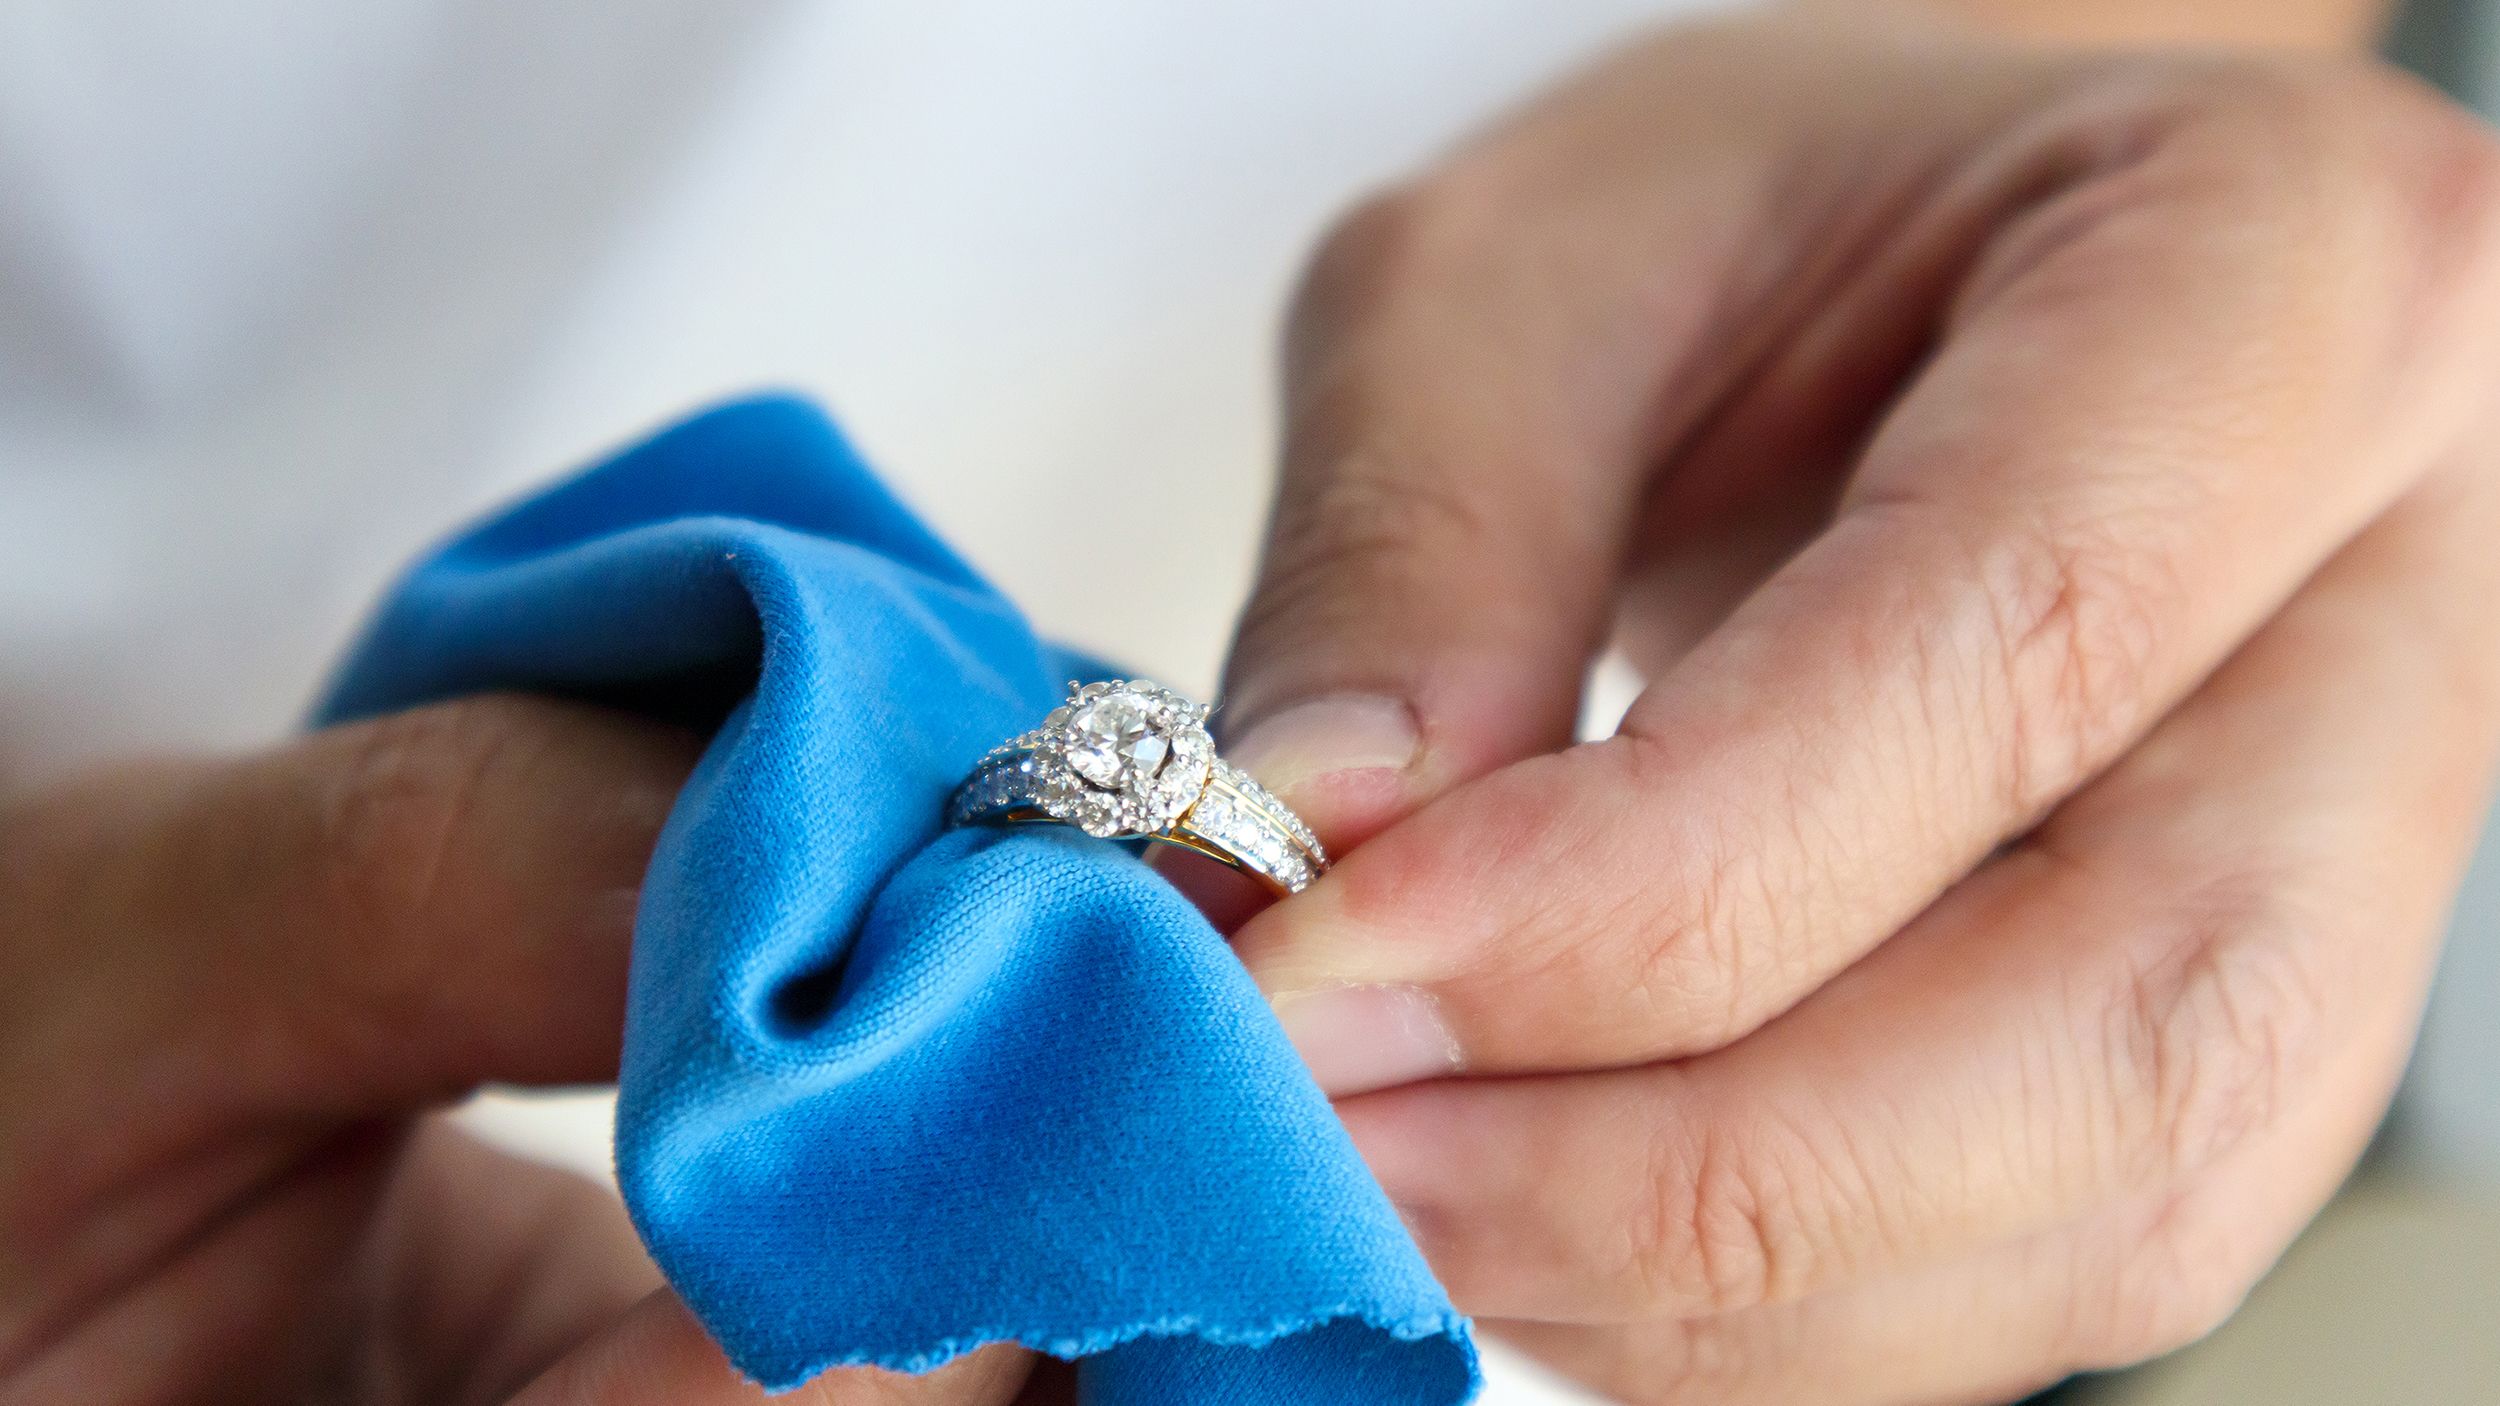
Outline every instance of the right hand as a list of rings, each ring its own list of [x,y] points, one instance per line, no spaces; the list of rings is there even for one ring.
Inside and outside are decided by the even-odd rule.
[[[1227,674],[1229,753],[1317,829],[1337,867],[1243,927],[1235,943],[1460,1308],[1611,1395],[1655,1403],[1987,1401],[2185,1344],[2225,1317],[2354,1164],[2396,1085],[2500,748],[2500,143],[2420,85],[2356,59],[2023,46],[1881,5],[1769,8],[1651,35],[1555,89],[1349,221],[1317,261],[1287,339],[1285,463],[1264,566]],[[1611,638],[1647,683],[1610,738],[1570,746],[1586,666]]]

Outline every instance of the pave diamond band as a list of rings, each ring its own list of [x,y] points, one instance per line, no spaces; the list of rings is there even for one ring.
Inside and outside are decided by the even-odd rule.
[[[984,756],[949,803],[948,824],[1043,822],[1070,824],[1097,836],[1147,838],[1190,848],[1258,877],[1283,893],[1296,893],[1327,867],[1323,849],[1304,823],[1246,773],[1217,758],[1204,725],[1207,708],[1143,680],[1071,685],[1070,697],[1038,727]]]
[[[1181,845],[1264,879],[1288,893],[1300,891],[1325,867],[1324,853],[1303,824],[1245,773],[1220,760],[1215,762],[1200,797],[1184,814],[1161,830],[1140,832],[1143,837]],[[1045,809],[1031,751],[1017,747],[986,760],[957,793],[950,808],[949,824],[1059,821]]]

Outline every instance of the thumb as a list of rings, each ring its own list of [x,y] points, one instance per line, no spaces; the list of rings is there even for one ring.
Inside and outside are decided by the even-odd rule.
[[[1377,200],[1351,217],[1321,249],[1297,303],[1286,346],[1286,455],[1261,566],[1225,675],[1226,754],[1294,806],[1334,848],[1350,846],[1454,783],[1570,741],[1584,672],[1603,637],[1624,531],[1638,491],[1643,377],[1624,371],[1623,301],[1576,297],[1589,273],[1542,266],[1533,250],[1491,249],[1452,230],[1452,201],[1421,188]]]

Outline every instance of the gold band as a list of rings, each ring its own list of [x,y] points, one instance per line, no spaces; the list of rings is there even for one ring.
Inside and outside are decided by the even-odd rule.
[[[1298,893],[1328,866],[1323,848],[1298,817],[1246,773],[1219,759],[1212,764],[1203,791],[1178,818],[1160,829],[1140,832],[1138,837],[1192,850],[1259,879],[1281,894]],[[951,824],[1010,823],[1066,823],[1043,807],[1044,771],[1027,739],[1022,739],[985,759],[958,792],[949,813]]]

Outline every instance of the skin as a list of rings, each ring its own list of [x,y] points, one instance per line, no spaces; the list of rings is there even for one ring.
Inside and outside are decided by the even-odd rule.
[[[1563,1370],[1634,1401],[1974,1401],[2185,1342],[2222,1317],[2349,1167],[2400,1066],[2500,733],[2491,377],[2500,369],[2500,165],[2479,127],[2355,58],[2130,51],[2135,8],[1969,4],[1952,19],[1849,7],[1679,29],[1624,50],[1353,216],[1316,262],[1289,340],[1288,454],[1268,556],[1230,673],[1237,748],[1348,856],[1311,892],[1250,919],[1239,945],[1461,1305]],[[579,706],[487,697],[316,734],[253,757],[142,762],[20,794],[0,808],[0,1402],[755,1402],[667,1289],[604,1188],[488,1149],[433,1115],[482,1082],[571,1085],[614,1075],[633,887],[698,739]],[[1064,1399],[1065,1373],[992,1348],[923,1378],[837,1371],[801,1400],[944,1405]],[[1617,738],[1568,746],[1585,664],[1611,639],[1650,681]],[[2216,7],[2208,37],[2336,45],[2364,24],[2325,4]]]
[[[0,1403],[524,1403],[528,1406],[727,1406],[766,1399],[733,1372],[643,1254],[612,1192],[580,1177],[509,1156],[430,1115],[485,1081],[562,1086],[611,1080],[616,1072],[634,891],[663,817],[698,748],[697,738],[593,709],[533,699],[487,697],[320,733],[254,758],[129,764],[0,807]],[[1064,1379],[1028,1381],[1021,1353],[990,1348],[920,1379],[873,1371],[832,1372],[797,1396],[820,1406],[971,1406],[1062,1399]]]
[[[2486,807],[2500,715],[2493,384],[2500,375],[2500,168],[2489,135],[2427,91],[2356,57],[2016,41],[1908,11],[1777,13],[1676,30],[1621,52],[1352,215],[1318,258],[1288,337],[1288,454],[1264,567],[1227,676],[1235,750],[1346,854],[1308,893],[1249,920],[1237,944],[1460,1304],[1576,1378],[1637,1402],[1978,1402],[2190,1342],[2223,1318],[2345,1174],[2383,1111],[2412,1036],[2450,898]],[[1569,746],[1586,667],[1611,641],[1646,681],[1614,737]]]

